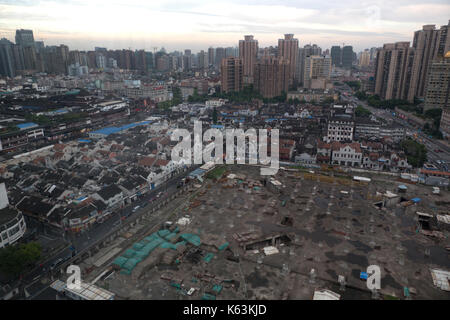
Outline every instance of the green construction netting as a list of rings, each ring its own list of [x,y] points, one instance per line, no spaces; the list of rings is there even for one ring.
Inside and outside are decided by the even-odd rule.
[[[191,234],[185,233],[187,234],[181,234],[180,237],[190,243],[196,246],[199,246],[201,243],[200,237],[197,235]]]
[[[168,234],[172,233],[169,230],[165,229],[161,230],[160,230],[157,232],[158,236],[163,237],[161,238],[165,238]]]
[[[220,285],[214,285],[212,289],[214,291],[218,293],[220,293],[223,287]]]
[[[126,263],[123,265],[123,269],[126,269],[130,271],[131,272],[134,268],[141,260],[140,260],[136,258],[130,258],[132,259],[128,259]]]
[[[148,236],[139,242],[133,244],[132,248],[127,249],[123,254],[123,255],[115,259],[113,263],[117,265],[122,269],[120,273],[129,275],[139,262],[140,262],[147,258],[150,253],[157,248],[171,249],[176,250],[180,245],[184,245],[188,242],[196,246],[201,244],[200,238],[198,235],[190,234],[182,234],[181,237],[183,240],[176,243],[168,242],[172,239],[177,236],[178,231],[178,227],[172,232],[166,229],[158,231]],[[208,261],[213,257],[213,253]]]
[[[116,258],[113,262],[113,264],[119,266],[121,269],[122,267],[125,263],[126,263],[128,259],[124,257],[120,256]]]
[[[228,247],[229,243],[227,242],[225,242],[225,243],[221,245],[218,249],[221,251]]]
[[[146,245],[141,243],[137,242],[139,243],[135,243],[132,248],[135,250],[137,250],[137,251],[141,249]]]
[[[132,258],[136,253],[136,251],[132,249],[128,249],[124,252],[123,257],[124,257],[128,259]]]
[[[177,234],[178,233],[174,232],[172,233],[171,233],[166,236],[165,235],[165,239],[169,240],[177,236]]]
[[[216,297],[213,295],[206,293],[202,296],[202,300],[216,300]]]
[[[213,253],[208,253],[204,258],[204,262],[205,260],[208,264],[214,256],[214,255]]]

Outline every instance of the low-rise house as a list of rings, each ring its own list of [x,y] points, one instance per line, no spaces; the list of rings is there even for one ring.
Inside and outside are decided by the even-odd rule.
[[[333,164],[349,166],[360,166],[362,162],[362,153],[361,148],[359,143],[341,143],[335,140],[332,144],[332,155],[331,159]]]
[[[101,189],[101,190],[91,196],[95,199],[100,200],[101,200],[106,204],[108,208],[113,208],[121,206],[125,205],[124,204],[124,197],[123,190],[116,185],[112,185],[108,186]]]
[[[139,177],[131,177],[126,179],[126,180],[119,184],[119,188],[121,188],[124,194],[124,201],[127,203],[131,203],[131,202],[136,200],[139,195],[146,193],[149,189],[148,183],[147,180],[142,177],[138,176]]]

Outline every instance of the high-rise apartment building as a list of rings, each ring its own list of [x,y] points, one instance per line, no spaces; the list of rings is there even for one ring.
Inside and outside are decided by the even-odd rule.
[[[340,67],[342,64],[342,51],[340,46],[332,46],[331,51],[332,64],[337,67]]]
[[[234,57],[230,57],[222,60],[221,65],[221,88],[222,92],[237,92],[242,90],[243,84],[243,59]]]
[[[222,67],[221,66],[222,60],[226,57],[225,53],[225,49],[223,47],[219,47],[215,49],[215,63],[218,68]]]
[[[359,66],[362,67],[366,67],[370,65],[370,60],[371,62],[370,56],[370,52],[367,48],[366,50],[360,53],[359,60]]]
[[[214,48],[210,47],[209,49],[208,47],[208,59],[209,65],[214,65],[215,63],[215,52]]]
[[[253,35],[246,35],[243,40],[239,40],[239,56],[243,62],[243,71],[244,83],[253,83],[253,79],[254,67],[257,59],[258,47],[258,41],[254,39]]]
[[[254,85],[256,90],[265,98],[272,98],[281,95],[283,91],[287,93],[289,85],[290,64],[288,60],[282,57],[264,56],[255,64],[254,77]]]
[[[450,109],[450,50],[444,57],[440,57],[435,59],[430,65],[428,71],[426,90],[425,103],[424,110],[439,108],[446,109]]]
[[[332,61],[331,57],[327,56],[322,56],[314,55],[305,58],[305,66],[303,80],[303,87],[310,89],[326,89],[330,78],[332,66]]]
[[[203,50],[201,50],[198,54],[198,68],[201,69],[207,69],[209,64],[208,61],[208,54]]]
[[[105,69],[106,67],[106,57],[102,54],[97,54],[96,57],[96,64],[97,68],[101,69]]]
[[[414,33],[413,46],[415,53],[414,61],[411,78],[411,87],[407,98],[410,102],[414,101],[414,97],[423,98],[426,96],[425,88],[427,84],[428,69],[434,59],[444,56],[446,52],[445,49],[450,47],[450,38],[447,34],[450,23],[446,26],[442,26],[440,30],[437,30],[435,25],[424,25],[422,29],[417,31]]]
[[[16,44],[20,45],[23,47],[35,46],[33,32],[32,30],[19,29],[21,30],[16,30],[16,33],[15,38]]]
[[[320,56],[322,53],[322,49],[318,46],[315,44],[312,45],[308,44],[304,46],[305,47],[299,49],[298,59],[296,71],[297,75],[298,83],[302,85],[304,85],[304,81],[305,63],[306,58],[312,56]]]
[[[299,48],[299,43],[298,39],[295,39],[293,34],[285,34],[283,39],[278,39],[278,56],[284,58],[289,64],[289,80],[290,84],[298,81],[296,71],[298,62]]]
[[[15,75],[15,69],[13,49],[13,43],[8,40],[4,38],[0,40],[0,76],[4,76],[13,78]]]
[[[378,51],[375,72],[375,94],[379,95],[381,99],[385,100],[396,99],[405,99],[408,97],[411,80],[412,69],[414,58],[414,49],[410,47],[410,42],[398,42],[394,44],[386,44]]]
[[[352,64],[354,57],[353,47],[351,46],[344,46],[342,50],[342,67],[347,69],[351,69],[352,68]]]
[[[184,70],[187,71],[191,70],[193,67],[193,58],[190,49],[186,49],[184,54],[183,57],[183,62]]]

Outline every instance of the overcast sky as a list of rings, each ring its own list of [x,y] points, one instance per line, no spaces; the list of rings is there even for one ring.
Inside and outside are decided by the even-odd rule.
[[[261,47],[277,45],[277,39],[282,38],[284,33],[293,33],[300,42],[300,46],[310,43],[316,43],[325,49],[343,43],[352,45],[356,51],[390,42],[401,41],[412,41],[413,33],[425,24],[435,24],[439,27],[448,23],[450,16],[450,0],[419,1],[415,0],[376,1],[368,0],[313,1],[291,0],[251,0],[247,1],[231,0],[224,1],[212,0],[155,0],[149,1],[127,0],[52,0],[0,0],[0,36],[14,41],[15,30],[19,28],[32,29],[36,40],[44,40],[46,45],[66,44],[72,49],[90,50],[95,46],[104,46],[111,49],[129,48],[150,50],[154,47],[164,47],[169,51],[190,48],[195,52],[213,46],[236,46],[244,34],[253,34]]]

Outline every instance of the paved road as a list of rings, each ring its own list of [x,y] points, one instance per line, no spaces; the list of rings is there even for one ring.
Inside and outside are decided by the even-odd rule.
[[[97,223],[89,230],[78,236],[70,235],[66,233],[64,238],[71,244],[40,266],[37,267],[24,277],[22,283],[26,286],[36,282],[50,270],[52,264],[61,259],[65,260],[71,257],[75,252],[79,252],[87,248],[96,242],[102,239],[115,227],[127,219],[136,218],[156,206],[177,191],[177,185],[179,181],[187,176],[199,166],[192,166],[185,171],[178,174],[144,195],[142,197],[121,209],[111,214],[109,218],[102,223]],[[133,208],[138,205],[142,208],[133,213]],[[42,289],[49,285],[42,284]],[[161,192],[163,193],[158,199],[157,196]]]
[[[412,136],[417,133],[417,141],[425,145],[427,149],[428,162],[433,164],[440,170],[445,171],[449,171],[450,165],[450,148],[445,144],[436,139],[429,138],[429,137],[406,121],[393,115],[392,110],[384,109],[379,109],[369,106],[366,101],[363,101],[354,96],[348,96],[347,98],[356,105],[360,105],[372,112],[374,116],[382,120],[398,124],[406,128],[408,133]],[[339,91],[344,92],[352,93],[352,89],[346,85]]]

